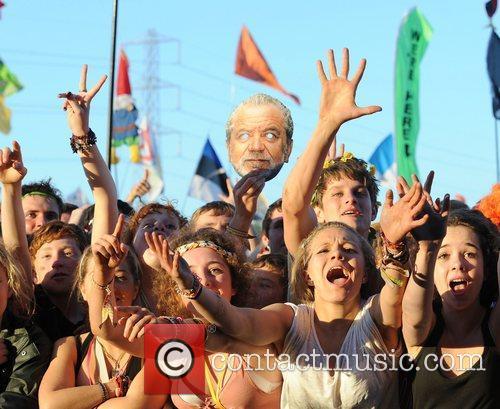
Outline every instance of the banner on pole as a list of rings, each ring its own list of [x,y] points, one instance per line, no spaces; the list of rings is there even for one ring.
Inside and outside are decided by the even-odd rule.
[[[413,8],[404,18],[400,28],[397,43],[395,79],[395,124],[397,163],[398,173],[411,183],[411,173],[418,174],[416,159],[416,145],[419,128],[419,94],[420,64],[432,34],[432,28],[417,8]]]

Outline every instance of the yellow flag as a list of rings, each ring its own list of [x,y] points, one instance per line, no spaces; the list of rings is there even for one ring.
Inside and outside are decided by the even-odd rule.
[[[11,110],[5,106],[4,101],[4,97],[0,95],[0,132],[6,134],[10,133],[11,128],[10,123],[11,114]]]

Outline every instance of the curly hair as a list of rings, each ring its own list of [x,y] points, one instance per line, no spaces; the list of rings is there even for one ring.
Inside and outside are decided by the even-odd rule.
[[[37,252],[44,244],[58,239],[69,238],[73,239],[82,253],[88,245],[89,243],[88,237],[82,229],[75,225],[66,223],[59,221],[51,221],[37,230],[33,235],[29,249],[32,260],[35,258]]]
[[[323,169],[317,184],[315,188],[311,202],[311,206],[322,208],[323,195],[327,189],[328,185],[331,180],[339,180],[343,177],[346,177],[364,184],[368,191],[371,201],[373,207],[377,210],[378,208],[377,196],[379,191],[378,181],[376,179],[370,172],[365,161],[355,157],[353,157],[346,161],[336,160],[329,166]]]
[[[134,239],[136,233],[140,223],[144,218],[150,214],[157,213],[168,213],[172,215],[178,219],[179,223],[179,227],[181,228],[187,224],[188,220],[174,207],[172,203],[163,204],[154,202],[156,203],[151,203],[144,206],[137,212],[133,215],[128,224],[127,228],[124,233],[123,238],[123,242],[130,245]]]
[[[208,241],[213,243],[227,251],[236,255],[235,260],[229,261],[225,259],[230,271],[232,286],[236,293],[231,299],[231,303],[235,305],[241,305],[245,294],[249,286],[245,264],[245,257],[229,235],[210,228],[203,228],[196,231],[185,229],[172,241],[171,248],[174,250],[183,245],[198,241]],[[188,317],[192,316],[183,306],[181,298],[175,291],[175,284],[171,278],[165,274],[157,274],[155,277],[153,287],[156,294],[157,302],[157,309],[162,315]]]
[[[484,262],[484,281],[480,291],[480,304],[488,309],[494,301],[498,299],[499,292],[497,274],[497,264],[500,243],[498,231],[493,223],[480,212],[475,210],[459,209],[451,212],[447,222],[447,227],[456,226],[462,226],[471,229],[477,236],[479,240]]]
[[[372,277],[376,277],[379,275],[375,264],[375,259],[373,250],[368,241],[364,238],[352,228],[340,222],[329,222],[318,226],[311,232],[307,238],[303,240],[298,250],[296,258],[292,267],[291,285],[291,292],[293,299],[298,300],[305,304],[312,304],[314,301],[314,288],[308,285],[307,280],[307,270],[308,264],[311,258],[311,244],[315,237],[322,231],[333,228],[347,231],[356,237],[363,253],[365,264],[365,272],[368,279],[368,283],[372,281]],[[361,297],[366,299],[368,290],[368,284],[363,284],[361,288]]]
[[[32,280],[27,281],[21,265],[11,256],[2,243],[0,246],[0,266],[6,273],[8,286],[12,293],[7,304],[7,308],[18,318],[28,318],[34,313],[34,285]]]

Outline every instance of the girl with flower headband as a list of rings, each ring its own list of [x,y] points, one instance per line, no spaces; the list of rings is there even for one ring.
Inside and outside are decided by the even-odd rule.
[[[194,232],[187,230],[183,232],[171,242],[171,247],[164,237],[155,233],[145,235],[151,249],[162,263],[164,282],[158,281],[155,286],[158,302],[158,310],[171,317],[149,317],[147,322],[155,323],[159,322],[178,323],[189,317],[201,317],[200,313],[193,307],[192,301],[200,295],[202,289],[224,299],[229,304],[238,303],[238,296],[246,291],[247,286],[242,253],[231,238],[225,234],[209,228],[205,228]],[[251,346],[218,333],[207,333],[208,337],[206,347],[208,352],[205,359],[205,376],[206,388],[205,395],[171,395],[174,406],[181,409],[205,407],[218,409],[231,407],[248,408],[279,408],[282,378],[278,370],[250,370],[261,363],[255,355],[263,355],[268,352],[267,346],[261,347]],[[144,395],[144,372],[142,371],[132,383],[127,396],[107,402],[102,408],[110,408],[132,405],[136,407],[161,408],[165,403],[168,396]],[[178,287],[168,274],[172,267],[172,258],[170,248],[175,249],[178,261],[181,256],[184,263],[191,271],[192,287],[188,290]],[[129,332],[132,340],[142,336],[145,324],[142,317],[137,316],[132,320],[135,324]],[[247,353],[255,356],[242,359],[243,367],[237,370],[239,358],[225,354],[222,360],[220,352],[240,354]],[[134,308],[118,307],[119,311],[133,312]],[[223,368],[219,368],[221,361],[225,363]],[[271,354],[274,349],[270,347]]]

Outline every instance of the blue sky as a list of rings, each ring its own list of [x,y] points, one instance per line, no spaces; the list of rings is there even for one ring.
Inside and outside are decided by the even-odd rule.
[[[123,44],[130,60],[132,89],[139,110],[144,110],[144,93],[141,88],[145,71],[145,47],[132,43],[144,38],[150,28],[163,36],[179,40],[160,45],[160,77],[176,87],[162,89],[160,93],[161,126],[171,131],[160,136],[160,148],[166,186],[165,197],[178,203],[178,207],[188,216],[201,202],[185,196],[208,133],[221,160],[234,180],[236,175],[229,165],[225,148],[224,124],[232,108],[240,101],[255,92],[266,92],[281,99],[290,107],[295,122],[294,147],[290,162],[263,192],[271,202],[279,197],[291,165],[301,153],[316,123],[320,89],[315,70],[315,59],[324,58],[328,47],[338,52],[345,46],[350,48],[353,68],[363,56],[369,61],[358,94],[359,105],[382,105],[383,112],[343,125],[338,138],[358,156],[366,159],[388,133],[393,132],[394,114],[394,62],[397,33],[404,14],[413,6],[418,6],[433,28],[434,33],[421,66],[421,123],[417,154],[418,164],[422,174],[431,169],[436,171],[434,194],[462,193],[471,205],[488,193],[496,178],[494,132],[489,82],[486,72],[485,58],[489,33],[483,1],[398,1],[368,2],[322,1],[294,2],[257,0],[243,4],[228,1],[208,2],[180,2],[153,0],[120,0],[118,44]],[[10,0],[3,10],[0,22],[0,57],[18,77],[26,88],[6,102],[13,111],[11,135],[1,137],[5,146],[15,139],[20,141],[29,172],[27,181],[50,176],[66,196],[81,185],[88,191],[78,159],[69,148],[69,133],[57,94],[68,89],[76,92],[81,64],[89,63],[89,83],[93,83],[104,73],[108,73],[111,44],[112,1],[97,0],[75,1],[50,0],[42,2]],[[302,98],[301,107],[273,90],[234,75],[234,60],[240,29],[246,24],[279,80],[288,90]],[[107,84],[93,101],[90,123],[99,139],[99,147],[105,152],[109,88]],[[119,151],[122,160],[117,170],[119,192],[123,197],[143,172],[140,166],[129,164],[126,150]]]

